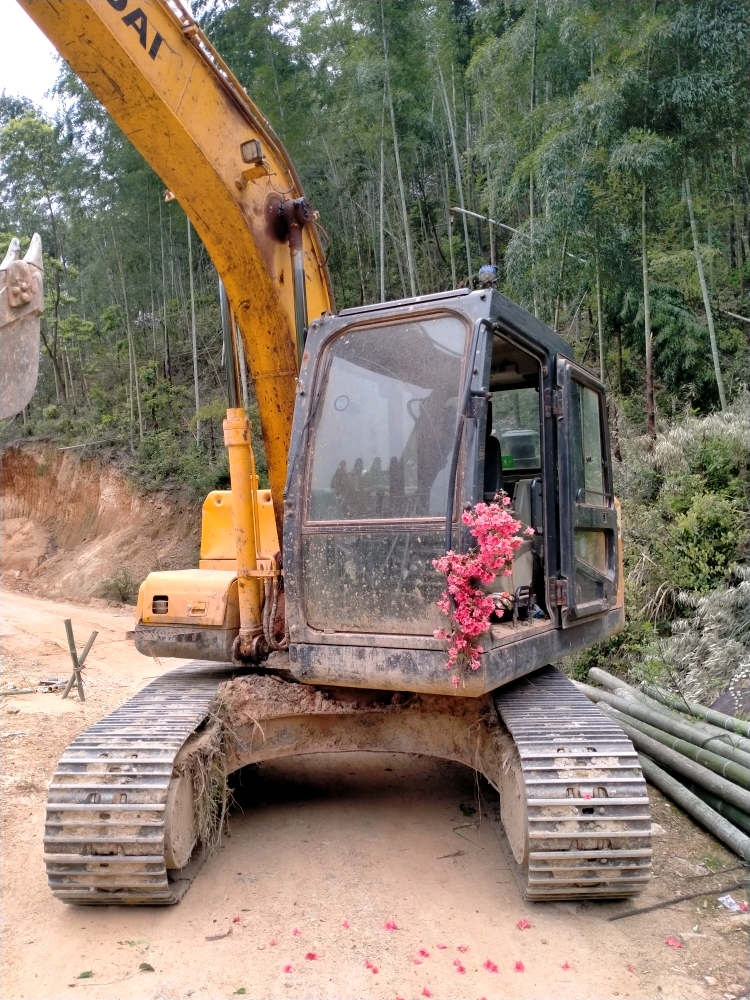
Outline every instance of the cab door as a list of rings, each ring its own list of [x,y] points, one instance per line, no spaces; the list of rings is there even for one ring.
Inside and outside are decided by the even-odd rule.
[[[603,387],[594,377],[568,359],[557,356],[557,397],[554,411],[557,417],[560,578],[555,585],[557,603],[561,610],[561,625],[566,627],[588,617],[605,612],[616,604],[618,589],[618,524],[614,500],[606,405]]]

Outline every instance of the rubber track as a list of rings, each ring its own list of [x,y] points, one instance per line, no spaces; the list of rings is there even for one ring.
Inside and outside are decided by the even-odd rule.
[[[620,728],[586,699],[560,671],[549,666],[496,692],[495,704],[514,740],[520,756],[528,816],[529,853],[527,899],[625,897],[644,890],[651,875],[651,827],[649,799],[635,749]]]
[[[180,872],[167,872],[164,856],[164,828],[167,791],[177,754],[188,737],[204,721],[219,684],[235,673],[231,665],[195,661],[159,677],[119,708],[80,734],[64,751],[49,787],[44,842],[48,882],[55,896],[68,903],[162,905],[179,901],[201,864],[193,862]]]

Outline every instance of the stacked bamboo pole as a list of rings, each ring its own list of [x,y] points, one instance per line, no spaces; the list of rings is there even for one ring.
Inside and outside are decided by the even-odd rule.
[[[577,682],[577,687],[605,713],[618,723],[637,749],[644,775],[648,780],[745,861],[750,862],[750,724],[706,707],[674,696],[658,687],[650,686],[641,691],[601,669],[594,668],[589,671],[589,679],[598,683],[601,688]]]

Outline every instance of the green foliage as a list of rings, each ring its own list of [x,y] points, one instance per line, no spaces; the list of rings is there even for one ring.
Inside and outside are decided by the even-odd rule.
[[[194,439],[189,445],[171,429],[150,433],[136,453],[135,474],[142,487],[148,490],[158,489],[166,483],[175,482],[187,484],[198,499],[212,490],[228,488],[229,480],[228,465],[225,452],[212,466],[208,464],[205,452],[195,444]]]
[[[626,624],[622,632],[602,642],[587,648],[568,660],[565,665],[567,673],[575,679],[587,682],[589,670],[593,667],[600,667],[628,677],[642,669],[645,658],[656,651],[660,632],[658,626],[636,610],[638,598],[637,588],[631,584],[626,590]]]
[[[705,416],[688,413],[678,418],[651,447],[620,414],[619,426],[623,463],[616,466],[618,495],[622,498],[624,554],[626,581],[626,626],[623,633],[577,656],[565,667],[582,679],[591,666],[600,665],[626,676],[630,681],[655,680],[671,688],[672,681],[667,669],[682,675],[682,681],[698,701],[710,701],[730,684],[746,683],[745,668],[748,641],[747,614],[750,586],[746,564],[750,553],[750,486],[747,469],[750,452],[750,396],[743,392],[728,410]]]
[[[742,521],[734,504],[722,496],[712,493],[696,493],[685,513],[678,514],[667,530],[667,544],[664,552],[665,572],[672,585],[679,589],[704,593],[724,581],[728,567],[737,556],[742,530]]]
[[[124,604],[133,604],[137,596],[139,584],[128,567],[123,567],[116,576],[103,580],[100,589],[103,597]]]
[[[409,295],[412,277],[420,294],[463,284],[495,247],[503,289],[571,341],[577,360],[598,372],[600,363],[623,416],[637,431],[644,419],[645,363],[641,211],[645,192],[657,413],[663,428],[687,407],[709,413],[719,398],[683,191],[689,176],[727,395],[736,398],[750,375],[747,324],[728,315],[750,316],[750,238],[747,177],[750,164],[750,79],[746,71],[750,10],[745,0],[644,0],[604,4],[599,0],[381,0],[221,0],[195,0],[193,8],[209,37],[283,139],[319,217],[338,307]],[[215,271],[203,248],[194,242],[200,413],[195,412],[188,289],[186,220],[178,204],[163,200],[163,186],[88,90],[64,67],[56,88],[65,101],[53,120],[24,100],[0,96],[0,253],[12,234],[41,233],[45,247],[47,300],[39,390],[26,413],[0,428],[0,438],[49,437],[67,444],[101,439],[131,453],[140,480],[153,486],[162,476],[188,482],[195,490],[225,474],[220,414],[225,396]],[[741,470],[719,486],[708,463],[683,474],[705,480],[650,483],[663,528],[688,512],[698,493],[743,496]],[[468,210],[491,215],[509,230],[450,213],[462,200]],[[596,286],[601,289],[604,352],[599,358]],[[265,466],[254,419],[259,469]]]

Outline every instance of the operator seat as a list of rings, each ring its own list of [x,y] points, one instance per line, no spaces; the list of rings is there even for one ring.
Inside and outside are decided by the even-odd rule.
[[[513,593],[519,586],[531,587],[534,567],[532,537],[522,534],[523,541],[520,547],[515,552],[513,562],[512,583]],[[516,482],[511,510],[515,518],[521,522],[521,533],[531,525],[532,520],[531,497],[531,479],[523,479]]]
[[[485,453],[483,499],[487,503],[492,502],[497,494],[503,490],[503,477],[501,447],[498,438],[492,434],[492,403],[487,401],[487,418],[485,442]]]

